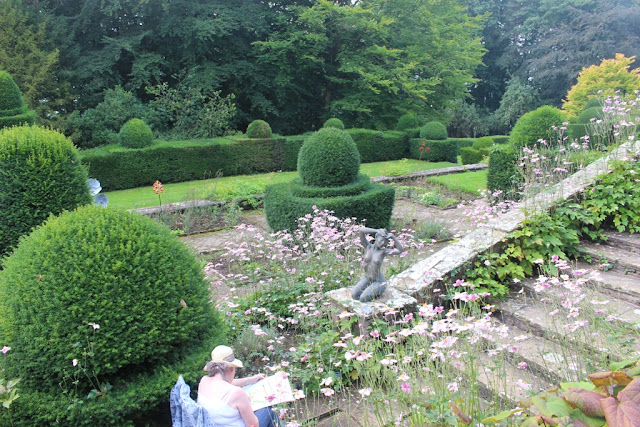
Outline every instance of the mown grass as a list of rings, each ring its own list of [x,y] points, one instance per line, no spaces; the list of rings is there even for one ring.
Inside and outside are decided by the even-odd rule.
[[[456,174],[445,175],[429,178],[426,180],[428,181],[444,185],[450,190],[455,191],[462,191],[477,194],[481,190],[486,190],[488,169],[484,170],[467,172]]]
[[[256,194],[261,193],[266,185],[289,181],[297,176],[297,172],[274,172],[266,174],[246,175],[233,176],[177,183],[164,184],[164,192],[160,195],[162,204],[180,202],[190,200],[205,199],[215,191],[216,199],[231,195]],[[371,163],[361,165],[361,172],[371,176],[378,176],[390,174],[407,173],[423,170],[430,170],[456,166],[448,162],[429,162],[410,159],[403,160]],[[109,206],[127,209],[154,206],[159,204],[159,197],[153,191],[153,187],[149,186],[104,193],[109,197]]]

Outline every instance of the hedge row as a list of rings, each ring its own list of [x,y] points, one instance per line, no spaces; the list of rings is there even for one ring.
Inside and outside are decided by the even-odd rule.
[[[391,131],[383,132],[366,129],[349,129],[345,131],[353,138],[361,157],[361,163],[367,163],[392,160],[397,160],[406,157],[407,151],[407,142],[408,138],[404,132],[396,131]]]
[[[457,163],[458,150],[458,146],[455,141],[447,140],[426,140],[419,138],[412,138],[409,143],[409,154],[411,158],[435,162],[446,162]],[[419,150],[422,147],[424,151]]]
[[[297,197],[292,194],[293,187],[291,183],[272,184],[266,188],[264,201],[266,219],[273,230],[297,229],[297,219],[313,211],[313,207],[334,211],[335,215],[340,218],[355,217],[359,219],[366,219],[367,226],[374,228],[388,228],[394,202],[395,188],[381,184],[371,184],[367,191],[353,196],[331,197],[324,198],[320,197]]]

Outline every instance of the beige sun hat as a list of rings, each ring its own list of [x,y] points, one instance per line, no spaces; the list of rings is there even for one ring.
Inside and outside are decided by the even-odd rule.
[[[211,353],[211,363],[225,363],[230,366],[238,368],[243,368],[243,363],[237,359],[236,359],[232,349],[227,346],[220,345],[213,349]]]

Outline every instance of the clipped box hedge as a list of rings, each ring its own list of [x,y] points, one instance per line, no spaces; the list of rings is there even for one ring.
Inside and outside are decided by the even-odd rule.
[[[465,165],[472,164],[476,164],[482,162],[485,153],[471,147],[462,147],[460,150],[460,155],[462,164]]]
[[[518,190],[521,183],[521,176],[517,166],[519,159],[519,154],[515,151],[514,147],[509,144],[495,147],[491,151],[488,165],[487,186],[488,190],[493,192],[502,190],[507,198],[514,200],[519,198]]]
[[[346,130],[346,131],[353,139],[359,151],[362,163],[367,163],[392,160],[397,160],[406,157],[407,151],[407,138],[406,133],[398,131],[390,131],[384,132],[367,129],[361,129],[355,128]]]
[[[409,148],[409,154],[411,158],[434,162],[439,162],[444,161],[453,163],[457,163],[458,149],[457,142],[450,140],[427,140],[419,138],[410,139]],[[424,147],[429,148],[428,152],[421,152],[420,147],[423,140],[425,143]]]
[[[268,186],[265,191],[264,201],[266,218],[271,228],[275,230],[282,230],[287,229],[292,230],[297,228],[297,219],[313,211],[314,206],[320,209],[326,209],[334,212],[337,217],[344,218],[356,217],[360,220],[366,219],[366,225],[375,228],[385,228],[389,226],[394,203],[395,188],[381,184],[371,184],[365,192],[351,196],[329,197],[300,197],[292,195],[296,183],[288,182]]]
[[[109,146],[81,152],[82,162],[88,166],[89,176],[98,180],[105,191],[133,188],[150,185],[157,180],[167,183],[205,179],[213,177],[219,171],[225,176],[295,170],[298,152],[302,143],[301,139],[241,140],[234,141],[218,138],[218,139],[181,142],[177,141],[160,143],[141,149],[127,149],[116,146]]]

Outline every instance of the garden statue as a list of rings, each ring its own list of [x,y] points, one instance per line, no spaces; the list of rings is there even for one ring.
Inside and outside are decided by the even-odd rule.
[[[381,266],[384,259],[387,255],[397,255],[402,253],[404,249],[402,245],[392,233],[388,233],[385,229],[376,229],[363,227],[359,230],[361,242],[365,250],[363,258],[364,262],[365,277],[360,280],[352,290],[352,298],[364,302],[368,302],[382,295],[386,289],[387,283],[385,278],[381,271]],[[375,233],[375,237],[373,242],[368,242],[366,235]],[[394,243],[393,249],[387,247],[390,238]]]

